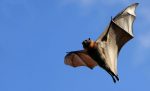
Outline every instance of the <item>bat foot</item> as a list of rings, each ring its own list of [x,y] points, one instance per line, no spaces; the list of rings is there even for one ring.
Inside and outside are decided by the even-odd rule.
[[[113,76],[112,79],[113,77],[113,82],[116,83],[116,80]]]
[[[119,77],[115,75],[116,76],[112,76],[113,82],[116,83],[116,81],[119,81]]]
[[[116,80],[113,75],[110,74],[112,78],[114,83],[116,83]]]
[[[117,80],[118,81],[119,81],[119,77],[115,75],[115,77]]]

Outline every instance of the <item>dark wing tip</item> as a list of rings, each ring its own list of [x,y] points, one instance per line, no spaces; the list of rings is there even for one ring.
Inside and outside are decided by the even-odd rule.
[[[139,5],[139,3],[135,3],[132,5],[137,5],[135,6]]]
[[[134,6],[138,6],[140,4],[138,3],[134,3],[128,6],[129,7]]]
[[[134,3],[132,4],[125,9],[132,7],[136,7],[135,8],[140,4],[138,3]]]

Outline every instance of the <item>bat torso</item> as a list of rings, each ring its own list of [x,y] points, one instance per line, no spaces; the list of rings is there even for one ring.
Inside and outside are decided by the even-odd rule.
[[[105,58],[103,51],[103,48],[101,44],[95,42],[90,44],[92,44],[92,46],[90,46],[86,49],[89,56],[101,67],[105,70],[111,75],[113,75],[118,79],[119,79],[111,70],[107,64]],[[112,76],[113,80],[114,80],[114,79]]]
[[[86,48],[84,48],[87,52],[90,57],[95,61],[96,61],[97,64],[101,67],[105,69],[106,67],[106,65],[105,60],[101,51],[102,50],[99,50],[98,46],[99,48],[99,44],[91,40],[89,44]]]

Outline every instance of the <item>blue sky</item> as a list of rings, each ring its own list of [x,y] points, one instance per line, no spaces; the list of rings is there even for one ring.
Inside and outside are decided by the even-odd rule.
[[[150,90],[150,70],[150,60],[149,55],[150,47],[150,32],[149,28],[150,20],[150,5],[149,7],[150,1],[146,0],[112,0],[108,1],[98,0],[0,0],[0,91],[104,91],[134,91],[132,90],[140,91],[145,91]],[[119,12],[127,6],[135,2],[141,3],[136,10],[137,17],[134,24],[134,32],[135,38],[126,44],[121,51],[118,60],[118,70],[120,81],[114,84],[111,78],[105,71],[98,67],[96,67],[93,71],[85,67],[73,68],[64,64],[64,57],[67,51],[77,50],[82,48],[81,42],[85,39],[90,37],[95,40],[101,34],[108,24],[112,16],[115,16]]]

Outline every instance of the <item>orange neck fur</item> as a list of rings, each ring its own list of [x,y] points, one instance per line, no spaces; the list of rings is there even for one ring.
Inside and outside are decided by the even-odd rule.
[[[94,41],[90,41],[92,42],[90,43],[89,48],[94,48],[95,46],[95,42]]]

